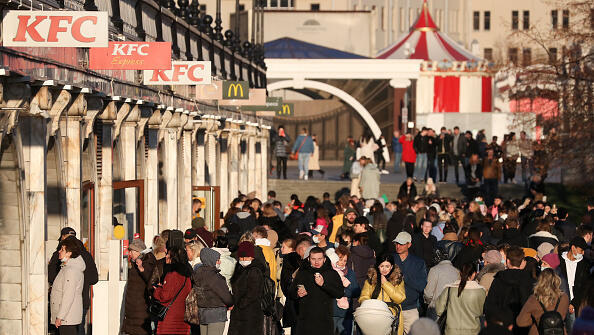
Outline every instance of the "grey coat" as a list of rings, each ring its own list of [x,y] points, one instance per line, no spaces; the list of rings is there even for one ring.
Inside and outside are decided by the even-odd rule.
[[[439,263],[430,269],[428,276],[427,284],[424,290],[424,297],[430,308],[434,308],[437,300],[445,286],[451,284],[459,279],[459,272],[452,264],[450,260],[444,260]]]
[[[284,137],[283,137],[276,135],[274,139],[274,153],[276,157],[287,157],[287,153],[286,146],[290,143],[291,139],[286,133]]]
[[[77,325],[82,322],[83,308],[83,299],[82,295],[84,283],[84,277],[85,263],[82,257],[78,257],[69,259],[62,268],[54,280],[50,297],[51,323],[54,324],[57,318],[63,320],[61,325]]]

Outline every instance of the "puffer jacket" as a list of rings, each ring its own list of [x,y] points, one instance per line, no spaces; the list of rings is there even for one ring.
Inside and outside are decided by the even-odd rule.
[[[283,157],[287,157],[287,152],[286,148],[289,143],[291,140],[289,136],[285,134],[285,136],[275,136],[274,143],[274,152],[275,156],[280,158]]]
[[[400,320],[398,326],[398,335],[402,335],[403,333],[402,309],[401,304],[406,298],[404,281],[401,276],[397,276],[396,271],[392,271],[387,282],[380,284],[381,288],[377,297],[372,297],[377,284],[378,284],[378,274],[376,268],[369,268],[367,278],[363,287],[359,301],[361,303],[366,300],[373,299],[381,300],[387,303],[393,315],[396,315],[396,309],[392,304],[398,305],[398,313],[399,311],[398,319]]]
[[[465,286],[460,296],[458,296],[459,281],[456,282],[446,286],[439,297],[436,303],[436,312],[439,317],[442,314],[447,310],[447,315],[445,335],[465,335],[463,334],[473,335],[478,334],[481,328],[480,321],[486,296],[486,290],[475,281],[468,281]]]
[[[436,243],[437,248],[442,248],[446,250],[448,255],[448,259],[453,262],[463,248],[464,246],[463,244],[456,240],[450,240],[451,236],[448,236],[448,234],[453,234],[455,237],[455,234],[451,233],[447,233],[442,240],[437,242],[437,245]]]
[[[51,307],[51,323],[55,325],[55,320],[58,318],[62,320],[62,325],[77,325],[82,322],[83,306],[83,300],[82,291],[83,293],[85,262],[82,256],[69,259],[63,266],[54,280],[50,297]]]
[[[221,265],[220,263],[220,274],[225,278],[228,288],[231,289],[231,278],[234,272],[236,263],[237,263],[236,259],[231,256],[231,253],[228,248],[211,248],[216,251],[220,254]]]

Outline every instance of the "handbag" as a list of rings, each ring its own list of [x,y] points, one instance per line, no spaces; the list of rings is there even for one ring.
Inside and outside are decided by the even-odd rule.
[[[448,288],[448,290],[446,304],[444,311],[439,317],[437,321],[438,326],[440,330],[441,334],[445,334],[446,323],[447,319],[447,311],[449,303],[450,293],[450,288]]]
[[[298,158],[299,152],[307,139],[307,137],[304,137],[301,144],[298,149],[295,153],[290,155],[289,158],[291,160],[297,160]]]
[[[185,302],[184,321],[189,324],[194,325],[200,325],[200,310],[198,306],[198,296],[197,287],[193,287],[192,289],[186,298]]]
[[[187,278],[186,278],[183,285],[178,291],[172,300],[166,305],[161,304],[161,302],[154,298],[151,299],[148,309],[148,313],[156,318],[161,321],[164,320],[165,317],[172,304],[174,303],[178,296],[186,285]]]

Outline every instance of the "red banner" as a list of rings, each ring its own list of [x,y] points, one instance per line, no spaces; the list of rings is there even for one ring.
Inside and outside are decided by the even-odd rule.
[[[460,86],[460,77],[450,76],[444,77],[436,76],[434,80],[434,96],[433,111],[434,113],[455,112],[459,112]]]
[[[91,48],[89,55],[89,69],[98,70],[167,70],[171,69],[171,42],[109,42],[108,48]]]

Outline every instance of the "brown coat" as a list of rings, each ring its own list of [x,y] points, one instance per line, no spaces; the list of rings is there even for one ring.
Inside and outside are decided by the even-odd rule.
[[[521,327],[526,327],[531,326],[530,330],[529,335],[538,335],[538,329],[537,329],[540,318],[544,312],[542,308],[534,295],[531,295],[525,303],[516,320],[517,325]],[[569,301],[567,294],[563,293],[560,299],[559,305],[557,310],[565,320],[566,315],[568,311]],[[548,311],[552,310],[555,306],[546,306],[547,310]],[[533,322],[532,317],[536,320],[536,323]]]
[[[486,179],[497,179],[497,180],[501,179],[501,165],[497,159],[495,158],[490,160],[486,158],[483,161],[483,178]]]
[[[132,264],[128,271],[128,278],[125,293],[125,312],[122,327],[122,332],[133,335],[150,334],[151,330],[150,318],[147,311],[148,295],[148,288],[150,279],[157,261],[152,253],[148,253],[141,256],[144,272],[140,272],[136,264]]]

